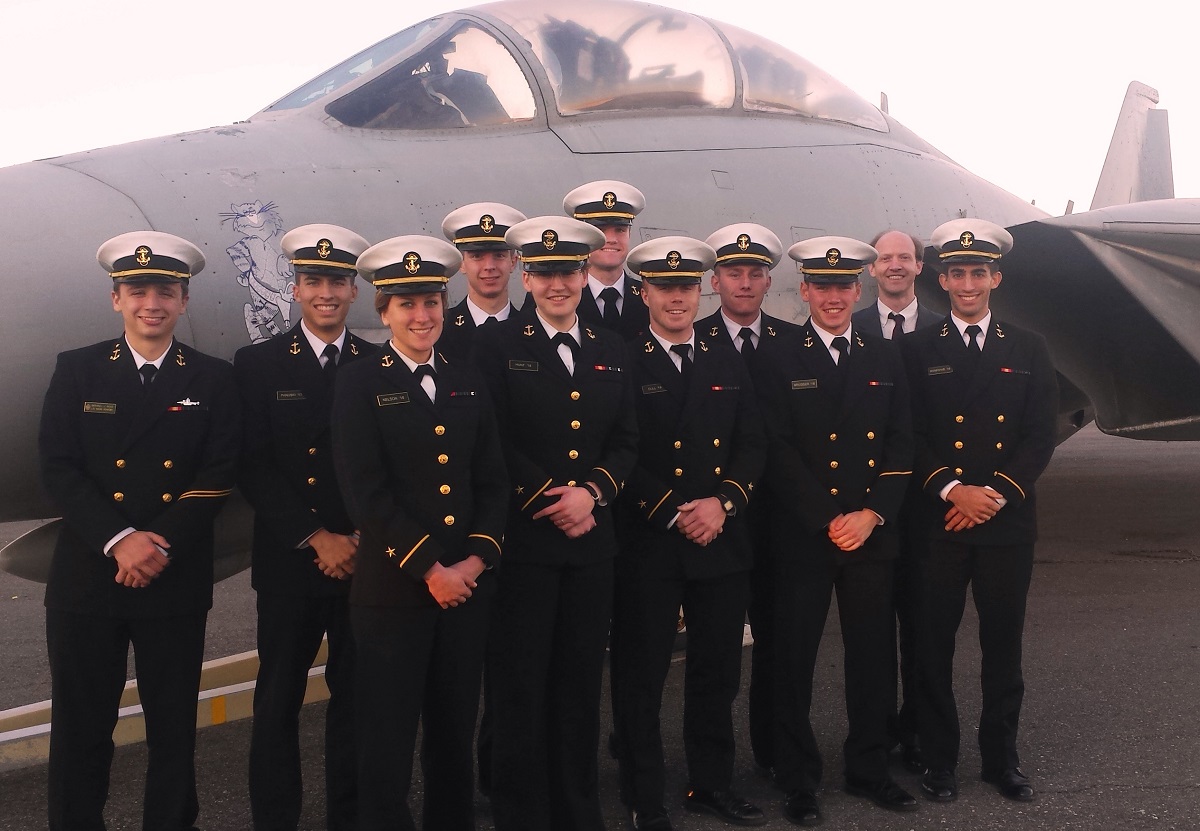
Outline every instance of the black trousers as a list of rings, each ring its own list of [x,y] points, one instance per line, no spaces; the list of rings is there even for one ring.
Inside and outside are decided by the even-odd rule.
[[[147,734],[148,765],[143,810],[144,831],[174,831],[193,827],[199,812],[195,781],[194,756],[197,706],[207,612],[156,618],[113,618],[47,609],[47,648],[52,681],[52,704],[48,794],[50,831],[104,831],[103,809],[108,795],[110,768],[114,750],[113,735],[125,681],[129,646],[133,646],[137,681]]]
[[[679,609],[682,605],[688,629],[684,690],[684,743],[690,787],[709,790],[729,790],[736,756],[731,708],[740,686],[741,653],[746,609],[749,597],[749,575],[744,572],[707,580],[690,580],[638,575],[624,587],[630,594],[628,607],[637,613],[625,621],[626,630],[622,639],[622,714],[620,742],[624,750],[621,761],[622,788],[631,807],[639,811],[661,810],[664,804],[666,769],[662,745],[660,715],[664,685],[671,661]]]
[[[898,691],[889,722],[889,734],[891,746],[900,743],[911,746],[918,742],[919,705],[920,689],[918,665],[919,659],[918,641],[921,606],[921,570],[928,546],[928,539],[923,528],[919,529],[902,513],[899,524],[901,529],[900,554],[894,565],[893,603],[895,611],[896,642],[891,663],[892,679],[890,688]]]
[[[984,774],[997,774],[1019,764],[1016,742],[1024,685],[1021,667],[1024,616],[1033,563],[1033,545],[995,546],[974,546],[943,540],[932,540],[923,571],[923,606],[920,667],[922,686],[920,732],[925,761],[931,768],[955,770],[959,759],[960,725],[953,690],[953,660],[956,636],[965,607],[967,589],[970,585],[979,620],[982,702],[978,738]]]
[[[749,523],[754,549],[754,564],[750,576],[750,594],[747,615],[754,641],[751,652],[751,667],[747,701],[750,743],[755,763],[762,768],[769,769],[775,766],[774,740],[775,638],[775,576],[766,521],[760,503],[749,506]],[[761,493],[755,499],[763,500]]]
[[[888,686],[891,675],[888,665],[894,646],[892,596],[893,560],[853,560],[840,566],[825,551],[819,556],[792,555],[776,551],[777,592],[776,597],[777,652],[776,671],[776,779],[785,790],[816,790],[822,778],[823,764],[810,719],[814,668],[832,596],[836,590],[844,651],[845,694],[849,731],[843,747],[846,776],[866,783],[879,783],[887,779],[888,719],[895,695]],[[811,545],[831,545],[820,540]]]
[[[254,716],[250,747],[249,792],[255,831],[294,831],[298,828],[303,792],[298,724],[310,667],[327,632],[328,654],[324,677],[330,693],[325,723],[325,777],[328,831],[354,831],[357,817],[353,692],[354,650],[347,595],[314,597],[292,596],[260,591],[257,596],[258,623],[257,638],[260,664],[254,696]]]
[[[489,653],[494,709],[493,776],[492,805],[496,831],[601,831],[604,827],[598,792],[599,713],[604,656],[613,594],[612,560],[581,566],[554,566],[506,561],[499,570],[499,590]]]
[[[421,762],[424,784],[422,828],[432,831],[474,831],[473,743],[491,602],[495,593],[494,572],[483,573],[471,598],[464,604],[444,610],[435,605],[418,608],[351,606],[351,617],[356,649],[355,700],[360,831],[391,831],[416,828],[408,803],[418,723],[422,726]]]

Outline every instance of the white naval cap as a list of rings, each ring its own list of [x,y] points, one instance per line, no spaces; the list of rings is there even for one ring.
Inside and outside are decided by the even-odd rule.
[[[570,216],[597,226],[631,225],[633,220],[645,207],[645,197],[639,189],[627,183],[615,180],[599,180],[579,186],[565,196],[562,209]]]
[[[962,218],[947,222],[937,227],[931,235],[931,245],[938,253],[937,267],[942,270],[953,263],[994,263],[1013,248],[1013,237],[1008,231],[992,222],[975,218]]]
[[[461,250],[507,250],[511,247],[505,240],[505,235],[510,227],[526,219],[523,213],[505,204],[492,202],[477,202],[458,208],[446,216],[442,223],[441,229],[444,236]]]
[[[822,236],[795,243],[788,250],[789,257],[798,262],[806,283],[832,283],[845,284],[857,282],[863,269],[877,258],[878,254],[875,248],[856,239],[838,236]]]
[[[205,267],[205,257],[196,245],[180,237],[164,232],[146,230],[123,233],[104,242],[97,251],[97,261],[110,275],[115,283],[154,282],[186,282]]]
[[[667,236],[649,240],[638,245],[628,253],[627,266],[649,283],[658,285],[699,283],[704,273],[713,267],[717,255],[709,244],[684,236]]]
[[[511,227],[505,235],[505,239],[509,246],[518,250],[521,255],[523,270],[530,272],[547,272],[572,271],[582,268],[591,253],[604,246],[605,242],[604,234],[594,226],[582,221],[562,216],[540,216],[524,220]]]
[[[716,252],[716,265],[765,265],[771,269],[780,262],[783,252],[783,247],[779,238],[766,227],[753,223],[735,223],[719,229],[711,234],[705,241]]]
[[[446,283],[458,270],[462,261],[462,254],[448,241],[425,235],[405,235],[386,240],[371,246],[357,258],[357,271],[384,294],[414,294],[446,291]]]
[[[328,224],[308,224],[288,231],[280,240],[281,251],[288,259],[296,273],[307,273],[337,275],[354,274],[357,258],[371,246],[367,240],[355,232],[340,226]]]

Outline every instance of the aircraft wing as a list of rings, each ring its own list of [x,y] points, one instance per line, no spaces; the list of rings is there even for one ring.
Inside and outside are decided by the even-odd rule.
[[[1098,428],[1109,434],[1148,440],[1200,440],[1200,244],[1200,199],[1166,199],[1111,206],[1078,214],[1042,219],[1010,227],[1016,245],[1003,262],[1004,285],[991,297],[998,316],[1042,333],[1047,339],[1057,369],[1091,399]]]

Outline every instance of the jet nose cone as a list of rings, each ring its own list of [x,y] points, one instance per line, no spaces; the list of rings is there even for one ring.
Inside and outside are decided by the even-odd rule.
[[[42,401],[58,352],[91,343],[120,332],[120,324],[107,300],[111,285],[94,258],[100,243],[120,232],[151,227],[132,199],[98,180],[49,160],[0,169],[0,355],[4,368],[0,375],[0,444],[4,461],[0,476],[0,521],[55,515],[40,487],[36,456],[38,423]]]

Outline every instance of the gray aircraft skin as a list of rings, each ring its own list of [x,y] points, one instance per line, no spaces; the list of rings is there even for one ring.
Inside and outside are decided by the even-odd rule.
[[[903,228],[925,237],[944,220],[977,216],[1008,226],[1017,241],[992,304],[997,316],[1045,334],[1061,378],[1063,437],[1093,418],[1104,432],[1145,439],[1200,439],[1200,331],[1193,320],[1200,305],[1200,200],[1174,199],[1166,118],[1154,89],[1131,83],[1091,211],[1055,218],[974,175],[824,72],[779,45],[732,26],[671,9],[623,0],[508,0],[428,19],[365,50],[241,123],[19,164],[0,171],[6,279],[0,281],[1,411],[0,522],[51,516],[55,512],[38,484],[36,441],[41,401],[58,351],[116,336],[120,319],[103,312],[110,282],[94,261],[100,242],[129,230],[155,228],[198,243],[208,259],[175,334],[202,351],[230,359],[239,347],[287,330],[298,319],[290,303],[292,272],[278,245],[286,229],[322,221],[351,227],[373,242],[404,233],[440,234],[441,219],[457,206],[476,201],[504,201],[531,215],[560,213],[563,194],[584,181],[616,178],[642,188],[649,206],[634,225],[641,240],[674,233],[701,238],[731,221],[753,221],[770,227],[787,243],[827,233],[867,239],[883,228]],[[35,580],[43,576],[56,530],[52,522],[0,551],[0,567]],[[778,265],[765,309],[785,319],[805,319],[793,262]],[[224,575],[244,565],[248,536],[244,506],[226,511]],[[369,337],[385,337],[369,302],[359,302],[348,325]],[[946,309],[933,272],[927,268],[918,288],[924,303]]]

